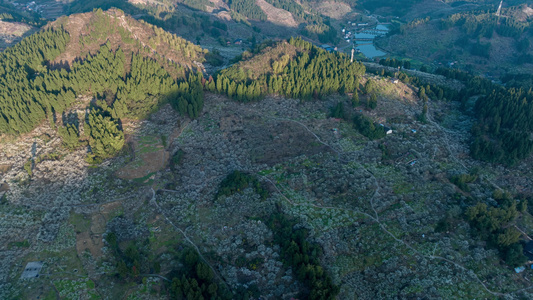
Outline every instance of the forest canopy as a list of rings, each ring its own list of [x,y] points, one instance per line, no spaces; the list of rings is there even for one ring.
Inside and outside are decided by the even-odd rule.
[[[253,74],[249,70],[246,74],[242,68],[248,63],[244,61],[216,74],[214,82],[209,84],[208,90],[225,94],[229,97],[244,102],[256,100],[267,94],[279,94],[289,97],[307,100],[324,96],[335,93],[345,93],[352,92],[357,89],[359,79],[365,72],[365,67],[359,62],[351,62],[345,54],[330,53],[315,46],[299,38],[292,38],[287,42],[296,49],[298,53],[295,58],[284,56],[277,60],[267,67],[263,67],[263,70],[272,70],[259,74]]]

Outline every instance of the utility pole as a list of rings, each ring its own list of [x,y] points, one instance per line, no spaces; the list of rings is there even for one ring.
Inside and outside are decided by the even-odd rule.
[[[496,15],[498,19],[497,22],[499,26],[500,23],[501,11],[503,0],[501,0],[501,1],[497,10]]]
[[[503,0],[501,0],[501,1],[497,10],[496,15],[499,18],[501,14],[501,11]]]

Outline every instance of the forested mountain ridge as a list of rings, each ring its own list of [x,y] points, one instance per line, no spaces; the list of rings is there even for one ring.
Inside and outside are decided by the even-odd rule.
[[[208,85],[208,89],[226,94],[231,98],[235,98],[240,101],[249,101],[257,99],[262,95],[275,94],[306,100],[319,98],[336,93],[357,93],[359,82],[365,71],[365,67],[359,62],[351,62],[347,55],[327,52],[300,38],[292,38],[288,41],[283,41],[267,47],[257,54],[217,73],[215,77],[216,81]]]
[[[154,58],[158,55],[166,58],[188,68],[196,68],[195,61],[203,62],[206,51],[191,42],[163,30],[155,26],[142,21],[138,21],[118,9],[111,9],[106,11],[98,10],[89,13],[77,14],[61,18],[44,28],[62,28],[69,33],[71,40],[64,53],[55,58],[52,64],[62,61],[70,63],[77,57],[83,57],[90,53],[94,54],[100,45],[109,41],[112,49],[122,48],[124,52],[129,52],[144,48],[150,49],[148,55]]]
[[[119,10],[102,11],[98,10],[91,13],[62,18],[0,54],[1,91],[0,96],[0,133],[14,135],[29,132],[45,119],[49,120],[51,126],[55,127],[57,121],[79,96],[90,95],[96,98],[90,105],[91,113],[86,137],[80,136],[80,129],[76,121],[73,127],[63,119],[63,125],[58,129],[64,140],[74,141],[68,146],[76,148],[78,139],[88,140],[94,158],[102,158],[114,154],[123,147],[124,136],[120,128],[121,118],[143,118],[164,102],[180,93],[188,91],[200,77],[193,76],[206,51],[187,41],[151,25],[138,22],[126,16]],[[201,102],[186,102],[184,113],[194,115],[201,109]]]
[[[378,40],[377,44],[385,50],[428,64],[436,62],[464,70],[488,74],[493,77],[502,76],[507,72],[512,73],[530,73],[533,54],[533,49],[530,42],[533,32],[533,11],[530,4],[522,4],[508,7],[506,1],[499,18],[496,14],[497,6],[493,6],[436,17],[426,17],[413,20],[396,28],[387,37]]]

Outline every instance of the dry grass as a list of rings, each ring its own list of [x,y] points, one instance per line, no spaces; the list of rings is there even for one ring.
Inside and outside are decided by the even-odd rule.
[[[329,17],[335,19],[341,19],[345,17],[348,13],[352,12],[351,7],[345,3],[329,1],[321,2],[322,1],[314,3],[313,8],[321,14]]]
[[[0,21],[0,35],[7,35],[16,36],[20,37],[21,36],[32,28],[32,27],[28,25],[23,23],[13,22],[5,22],[1,20]]]
[[[284,55],[288,55],[291,59],[295,57],[299,51],[295,46],[291,45],[288,42],[284,41],[273,47],[269,47],[263,50],[261,54],[254,56],[248,60],[239,63],[239,67],[241,67],[247,73],[249,69],[252,73],[254,78],[258,78],[261,75],[273,72],[272,65],[274,61],[279,61]]]
[[[298,23],[294,19],[291,13],[285,10],[277,8],[270,4],[264,0],[256,0],[256,4],[264,11],[267,16],[267,20],[272,23],[279,25],[282,25],[288,27],[297,27]]]
[[[0,51],[17,43],[24,37],[30,35],[38,29],[23,23],[11,22],[4,22],[0,20]]]

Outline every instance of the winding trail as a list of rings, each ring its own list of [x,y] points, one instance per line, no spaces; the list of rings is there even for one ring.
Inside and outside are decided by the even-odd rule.
[[[227,288],[231,291],[230,287],[226,282],[218,273],[203,255],[197,246],[187,235],[184,231],[173,223],[166,215],[161,207],[158,203],[156,199],[156,194],[153,188],[151,188],[152,193],[152,197],[150,201],[154,204],[158,211],[173,228],[182,234],[186,241],[190,244],[191,244],[198,254],[202,261],[208,265],[218,279],[225,284]],[[164,191],[168,191],[170,190],[166,190]]]
[[[383,231],[396,241],[402,244],[419,256],[432,260],[439,260],[447,262],[464,271],[478,282],[483,288],[487,292],[495,296],[501,297],[527,290],[532,289],[533,285],[513,291],[505,293],[501,293],[490,289],[475,272],[460,264],[444,257],[435,255],[436,245],[432,255],[424,254],[412,246],[407,242],[397,237],[387,229],[385,224],[380,221],[378,213],[374,206],[374,199],[379,196],[380,186],[378,181],[374,174],[366,168],[362,166],[365,171],[370,174],[374,182],[376,188],[370,200],[370,205],[374,213],[374,217],[370,214],[361,211],[345,208],[330,206],[322,206],[311,203],[294,203],[284,194],[272,180],[265,176],[261,176],[262,179],[270,183],[273,187],[282,197],[286,201],[293,206],[310,206],[319,209],[332,209],[336,210],[347,211],[366,216],[378,224]],[[317,139],[318,142],[326,146],[336,152],[341,159],[345,162],[349,162],[349,161],[341,158],[341,153],[330,145],[324,142],[304,124],[298,121],[285,118],[271,117],[265,117],[267,118],[293,122],[302,126]],[[449,141],[445,130],[438,124],[431,120],[428,115],[428,119],[431,124],[442,130],[445,138],[448,151],[455,161],[468,171],[468,169],[453,153],[449,147]]]
[[[428,111],[426,115],[427,117],[428,122],[440,130],[445,141],[446,148],[454,161],[463,167],[465,171],[469,171],[469,168],[465,166],[465,164],[456,157],[454,153],[451,149],[450,146],[450,142],[447,134],[451,133],[450,131],[444,128],[439,124],[432,120],[431,115],[429,112],[429,104],[428,107]],[[431,99],[428,99],[428,105],[429,103]]]

